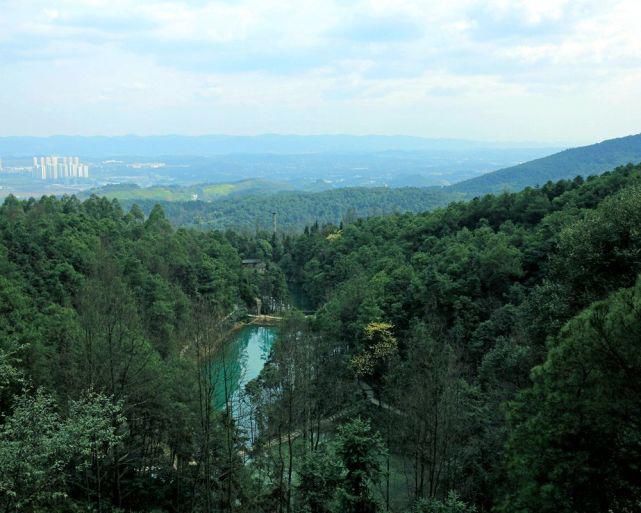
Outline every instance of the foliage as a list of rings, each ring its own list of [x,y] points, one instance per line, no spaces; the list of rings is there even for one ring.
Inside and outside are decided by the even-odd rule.
[[[196,227],[203,229],[232,229],[243,232],[251,232],[270,229],[272,225],[272,212],[277,212],[277,229],[287,232],[301,231],[306,225],[331,223],[337,225],[342,222],[348,223],[355,218],[389,214],[396,212],[418,212],[441,206],[462,196],[444,192],[440,187],[420,188],[411,187],[397,188],[363,188],[357,187],[332,190],[320,192],[285,191],[268,194],[251,194],[244,196],[217,199],[213,201],[160,201],[169,218],[174,224]],[[147,213],[159,200],[146,200],[139,196],[125,201],[126,205],[137,204]]]
[[[121,441],[122,437],[118,432],[124,422],[120,405],[116,404],[108,397],[92,393],[70,404],[68,417],[62,418],[57,410],[54,399],[39,389],[33,396],[26,394],[19,398],[11,415],[7,418],[0,431],[0,466],[3,470],[0,476],[0,503],[5,511],[49,511],[53,505],[68,503],[71,477],[66,468],[72,464],[73,472],[86,473],[100,460],[108,458],[113,447]]]
[[[117,202],[95,197],[82,202],[74,198],[6,199],[0,210],[0,502],[5,511],[37,511],[308,512],[407,510],[438,512],[636,511],[641,500],[639,427],[641,309],[641,233],[641,166],[628,165],[595,178],[566,180],[512,194],[489,195],[420,214],[406,213],[360,219],[358,209],[373,198],[366,192],[340,192],[341,206],[353,201],[354,212],[331,210],[329,203],[316,212],[296,195],[287,198],[291,226],[309,223],[299,234],[248,229],[245,233],[174,229],[166,212],[157,206],[125,212]],[[223,345],[228,328],[257,305],[282,317],[279,334],[263,371],[240,398],[252,432],[240,429],[231,410],[215,411],[216,383],[207,365]],[[423,208],[419,195],[407,210]],[[343,226],[319,224],[324,219]]]
[[[339,499],[340,511],[347,513],[375,513],[378,509],[377,504],[372,495],[372,488],[379,478],[384,454],[384,446],[381,436],[374,432],[369,423],[358,418],[351,422],[340,426],[337,439],[337,454],[341,459],[345,469],[345,474]]]
[[[82,203],[71,197],[21,201],[9,196],[0,209],[0,397],[2,440],[2,497],[8,510],[30,511],[45,507],[66,509],[76,504],[86,508],[139,510],[200,508],[211,486],[241,498],[230,484],[229,458],[207,468],[208,481],[204,477],[203,451],[220,455],[227,432],[236,428],[211,410],[214,404],[197,401],[198,360],[190,360],[195,312],[205,310],[207,319],[220,319],[219,312],[243,312],[260,293],[271,295],[275,305],[283,302],[282,273],[267,271],[261,279],[281,286],[268,288],[251,282],[251,273],[241,266],[241,256],[223,234],[172,229],[161,208],[154,208],[146,220],[137,208],[125,214],[118,203],[94,197]],[[201,436],[206,415],[212,439],[203,445]],[[228,500],[217,495],[217,503],[229,510]],[[225,328],[224,322],[217,322],[218,333]]]
[[[306,513],[330,513],[336,492],[342,481],[343,467],[337,456],[331,448],[326,450],[323,448],[306,455],[301,462],[298,474],[300,483],[297,488],[297,501],[300,505],[299,510]]]
[[[469,505],[462,501],[456,492],[451,491],[444,500],[432,499],[421,499],[416,502],[410,512],[411,513],[475,513],[476,510],[474,506]]]
[[[446,490],[454,490],[468,503],[485,512],[501,501],[510,468],[504,467],[506,444],[516,424],[505,423],[505,405],[529,386],[530,369],[546,360],[546,340],[582,309],[633,282],[641,271],[639,227],[641,167],[629,165],[598,177],[553,183],[514,194],[491,195],[419,215],[404,214],[357,221],[342,228],[339,237],[328,237],[336,228],[312,226],[299,236],[284,238],[281,265],[288,278],[318,310],[315,326],[322,338],[334,341],[338,353],[348,359],[335,358],[335,369],[354,368],[369,382],[365,397],[383,410],[372,417],[384,434],[389,451],[406,463],[407,500],[422,497],[444,500]],[[399,350],[384,366],[376,366],[367,355],[373,344],[366,327],[386,322]],[[546,452],[537,449],[532,457],[542,458]],[[569,408],[570,396],[562,403]]]
[[[595,303],[570,321],[551,343],[546,361],[532,371],[533,386],[519,394],[511,406],[510,418],[513,429],[509,440],[508,467],[509,484],[502,511],[568,512],[581,511],[634,511],[641,502],[641,484],[637,464],[641,456],[641,439],[638,428],[641,418],[638,406],[638,385],[641,374],[641,279],[635,287],[617,292],[604,301]]]
[[[397,350],[397,341],[391,331],[393,327],[390,323],[372,322],[364,328],[364,337],[367,342],[368,347],[360,353],[353,356],[350,363],[357,377],[362,377],[373,373],[377,364],[393,356]]]

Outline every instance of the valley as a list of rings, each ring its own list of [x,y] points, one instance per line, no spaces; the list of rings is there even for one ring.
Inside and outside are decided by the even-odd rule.
[[[315,223],[300,232],[175,229],[158,205],[146,215],[136,205],[125,211],[117,201],[93,196],[82,202],[72,196],[22,200],[9,196],[0,208],[1,323],[2,409],[8,413],[0,431],[1,484],[15,492],[0,499],[6,510],[17,504],[93,504],[100,508],[187,510],[195,500],[203,508],[212,499],[225,511],[269,512],[306,505],[357,504],[403,512],[424,504],[464,511],[510,510],[515,503],[539,511],[586,507],[612,494],[633,506],[636,483],[629,471],[637,418],[633,413],[638,366],[639,226],[641,167],[629,164],[597,176],[556,182],[518,192],[454,202],[429,212],[373,216],[343,224]],[[575,441],[577,425],[591,458],[608,449],[608,465],[591,464],[572,449],[564,453],[571,466],[558,460],[555,445]],[[228,335],[232,325],[254,314],[257,305],[277,326],[249,325]],[[364,494],[349,499],[350,474],[367,460]],[[550,508],[539,489],[553,490],[559,499]],[[33,481],[20,481],[24,468],[30,469]],[[41,444],[45,435],[53,451],[44,454]],[[304,304],[310,315],[299,312],[293,304]],[[598,379],[584,378],[587,365]],[[568,493],[578,485],[580,496]]]

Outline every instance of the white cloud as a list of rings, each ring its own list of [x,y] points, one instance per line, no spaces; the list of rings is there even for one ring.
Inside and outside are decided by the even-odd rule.
[[[0,22],[0,64],[4,70],[0,104],[4,119],[2,133],[33,133],[300,132],[371,132],[483,138],[586,140],[641,131],[641,40],[636,33],[641,7],[636,0],[452,0],[445,2],[426,0],[236,0],[221,1],[59,0],[55,5],[43,0],[7,0]]]

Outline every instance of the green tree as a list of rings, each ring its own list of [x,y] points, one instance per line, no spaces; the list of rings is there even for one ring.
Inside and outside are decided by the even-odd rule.
[[[378,503],[374,498],[372,490],[380,478],[382,464],[385,454],[384,444],[379,434],[373,430],[369,422],[358,418],[339,427],[336,445],[336,451],[341,460],[345,470],[342,487],[339,493],[340,511],[346,513],[375,513],[378,509]]]
[[[298,484],[296,497],[298,506],[297,510],[301,513],[330,513],[332,508],[337,488],[341,485],[343,469],[331,446],[319,448],[303,457],[298,471]]]
[[[459,362],[453,349],[447,340],[437,339],[423,323],[414,327],[407,341],[407,353],[405,358],[399,362],[388,376],[385,396],[396,408],[393,420],[393,437],[400,452],[406,461],[412,485],[413,498],[427,497],[432,498],[442,496],[444,486],[463,483],[461,469],[452,463],[463,450],[464,442],[464,425],[471,422],[464,414],[473,404],[461,375]]]
[[[70,502],[70,486],[76,484],[83,487],[87,498],[98,505],[98,510],[102,512],[101,461],[110,457],[111,451],[121,440],[120,430],[124,422],[120,406],[103,395],[89,393],[79,400],[70,402],[68,417],[62,417],[53,398],[40,389],[33,395],[25,394],[19,398],[13,411],[0,429],[0,502],[4,511],[47,512],[57,505],[61,506]]]
[[[475,513],[477,508],[464,502],[456,492],[450,491],[446,498],[444,500],[432,499],[419,499],[407,513]]]
[[[641,396],[641,352],[638,345],[641,340],[641,279],[634,288],[619,291],[604,301],[595,303],[567,324],[552,343],[546,362],[532,371],[533,386],[521,393],[510,409],[511,432],[508,449],[507,483],[501,510],[505,512],[580,512],[637,511],[641,506],[641,480],[638,463],[641,459],[641,410],[639,400]]]

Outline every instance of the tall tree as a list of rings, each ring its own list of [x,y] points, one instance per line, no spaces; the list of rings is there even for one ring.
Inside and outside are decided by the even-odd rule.
[[[377,502],[373,496],[373,489],[380,477],[383,457],[385,451],[383,441],[379,434],[372,429],[370,423],[359,418],[339,427],[336,452],[342,461],[345,471],[343,482],[339,497],[339,503],[342,511],[346,513],[374,513],[379,510]]]
[[[641,279],[635,287],[617,292],[605,301],[595,303],[567,324],[551,345],[546,362],[532,371],[533,386],[521,393],[510,409],[511,434],[509,444],[507,481],[501,512],[586,512],[635,511],[641,507],[641,476],[638,465],[641,458],[641,386]]]

